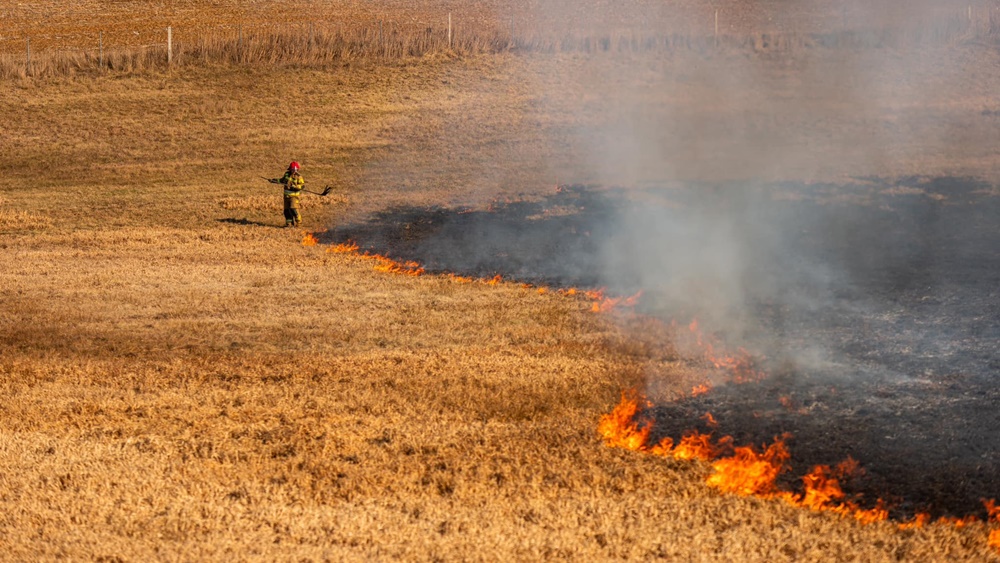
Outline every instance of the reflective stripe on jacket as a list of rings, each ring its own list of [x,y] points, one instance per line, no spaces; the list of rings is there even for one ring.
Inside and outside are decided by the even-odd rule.
[[[279,182],[284,185],[284,198],[286,208],[295,209],[299,207],[299,198],[306,182],[303,177],[297,172],[287,172]]]
[[[285,186],[285,194],[290,196],[289,192],[294,192],[296,193],[291,195],[297,195],[304,188],[305,182],[304,178],[298,172],[290,173],[286,172],[279,182]]]

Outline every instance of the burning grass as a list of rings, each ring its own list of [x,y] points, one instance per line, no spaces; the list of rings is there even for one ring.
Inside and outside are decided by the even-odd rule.
[[[399,261],[383,255],[361,250],[359,245],[352,241],[328,245],[326,252],[337,254],[347,254],[373,263],[373,270],[377,272],[421,276],[427,272],[420,263],[410,260]],[[606,297],[604,289],[582,290],[575,288],[562,288],[557,291],[559,295],[570,297],[580,296],[593,302],[590,309],[594,313],[606,313],[634,308],[642,292],[628,297]],[[503,277],[499,274],[489,278],[480,278],[465,276],[450,272],[443,272],[442,276],[452,282],[462,284],[477,282],[490,286],[495,286],[504,282]],[[534,290],[540,295],[549,293],[549,288],[536,286],[528,283],[513,284],[525,289]],[[311,246],[316,244],[319,239],[307,232],[302,244]]]
[[[587,164],[589,138],[567,137],[566,131],[588,131],[622,107],[623,89],[579,84],[551,98],[526,89],[525,73],[542,81],[584,76],[580,59],[500,56],[326,72],[188,66],[167,74],[3,82],[5,144],[0,145],[0,189],[4,210],[24,210],[39,229],[13,221],[0,234],[0,391],[0,547],[9,559],[474,559],[484,556],[515,560],[694,559],[763,560],[826,559],[997,560],[981,523],[901,529],[889,521],[860,526],[851,518],[728,494],[703,485],[710,465],[684,462],[720,445],[705,434],[677,438],[668,457],[604,448],[593,427],[622,389],[637,386],[651,369],[666,375],[666,396],[710,388],[702,356],[696,369],[678,359],[664,334],[672,328],[629,317],[619,326],[591,310],[597,299],[494,277],[389,275],[374,271],[377,260],[303,244],[302,230],[281,228],[280,198],[256,177],[281,171],[291,156],[303,162],[307,179],[336,182],[340,199],[303,210],[311,233],[402,201],[425,205],[551,189],[554,175],[586,182],[601,178]],[[949,150],[961,146],[968,158],[955,162],[925,134],[943,111],[958,119],[985,97],[965,83],[959,93],[926,98],[935,116],[894,132],[914,143],[899,149],[910,160],[873,163],[866,153],[820,175],[960,172],[987,175],[994,171],[991,123],[963,121],[962,138],[947,137]],[[646,74],[670,81],[642,92],[676,91],[664,113],[701,116],[708,129],[746,112],[759,124],[774,123],[772,114],[756,114],[757,95],[738,107],[715,104],[710,88],[660,70]],[[806,115],[784,100],[778,132],[758,127],[770,141],[798,131],[788,143],[830,153],[837,130],[859,139],[881,123],[830,110],[831,130],[809,132]],[[680,143],[691,128],[679,128],[678,175],[698,178],[708,169]],[[840,107],[835,83],[799,94],[813,106]],[[726,141],[705,139],[698,152],[726,155]],[[761,79],[786,83],[782,70]],[[678,340],[696,338],[681,325]],[[275,87],[294,81],[292,92]]]
[[[828,512],[852,519],[864,525],[889,520],[890,508],[881,498],[867,509],[848,497],[841,487],[842,482],[864,472],[855,460],[849,458],[833,467],[818,465],[801,477],[801,489],[797,491],[783,490],[778,483],[779,477],[789,469],[787,463],[792,457],[784,442],[789,436],[779,437],[760,451],[750,446],[734,446],[732,437],[726,436],[719,438],[693,430],[684,435],[675,446],[671,437],[665,437],[654,443],[650,438],[656,421],[645,416],[640,405],[645,399],[633,392],[623,394],[620,402],[612,411],[601,418],[597,430],[608,446],[682,460],[697,460],[710,462],[712,471],[705,479],[707,485],[724,493],[783,501],[793,506],[817,512]],[[969,515],[962,517],[941,517],[934,522],[939,525],[961,527],[980,522],[978,517]],[[918,513],[909,519],[898,524],[899,530],[911,530],[930,524],[930,514]],[[994,500],[983,500],[990,520],[996,520],[998,511]],[[987,544],[996,548],[998,529],[988,530]]]
[[[865,473],[857,461],[849,457],[834,466],[816,465],[802,477],[800,491],[789,490],[779,485],[779,478],[790,470],[791,455],[786,444],[790,434],[778,437],[760,450],[750,446],[736,446],[731,435],[715,439],[712,434],[690,429],[676,443],[669,435],[656,441],[650,440],[656,421],[643,412],[653,405],[633,391],[623,395],[620,403],[609,414],[602,416],[597,428],[606,445],[681,460],[697,460],[711,462],[712,472],[705,481],[711,487],[725,493],[781,501],[798,508],[835,514],[866,525],[888,520],[893,507],[881,499],[865,502],[862,493],[848,494],[840,484],[862,478]],[[676,345],[696,350],[696,355],[708,368],[724,372],[726,383],[735,385],[759,382],[768,376],[759,366],[761,360],[742,347],[734,353],[727,353],[714,338],[703,333],[696,318],[682,331],[675,322],[670,324]],[[607,298],[603,290],[581,291],[575,288],[558,290],[564,296],[583,296],[594,301],[592,312],[607,312],[620,302],[634,306],[642,294],[626,298]],[[359,256],[376,259],[379,264],[390,264],[392,268],[376,267],[378,271],[418,275],[424,273],[415,262],[401,264],[380,255],[366,253]],[[976,515],[958,517],[940,516],[934,523],[960,528],[981,522]],[[928,513],[919,512],[897,524],[900,531],[922,528],[931,521]],[[331,247],[331,251],[357,254],[359,246],[354,243],[342,243]],[[693,386],[691,396],[699,396],[711,392],[712,384],[707,382]],[[991,501],[984,501],[990,521],[998,511]],[[703,417],[711,428],[719,424],[709,411]],[[786,395],[779,400],[785,408],[791,409],[795,406]],[[499,213],[501,208],[491,202],[490,212]],[[991,531],[987,543],[993,545],[996,533]],[[473,281],[454,274],[446,275],[464,281]],[[687,337],[687,343],[677,339],[678,335]],[[517,203],[506,200],[505,207]],[[531,284],[522,284],[523,288],[532,289]],[[499,275],[489,282],[500,282]]]

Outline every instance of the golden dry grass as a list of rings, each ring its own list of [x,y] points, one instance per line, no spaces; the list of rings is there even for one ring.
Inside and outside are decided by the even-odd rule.
[[[839,59],[764,63],[740,95],[727,96],[706,79],[747,62],[721,57],[692,66],[672,57],[498,56],[308,71],[198,67],[132,77],[21,79],[0,84],[5,143],[0,146],[0,460],[0,547],[8,559],[361,560],[653,559],[708,560],[997,560],[983,524],[900,531],[893,522],[867,525],[770,502],[720,495],[702,484],[708,466],[647,457],[604,447],[595,432],[598,417],[652,370],[680,389],[692,367],[674,356],[667,335],[612,316],[592,314],[588,301],[525,289],[376,273],[368,260],[301,245],[302,231],[280,230],[279,193],[257,177],[277,175],[292,157],[301,161],[310,185],[336,184],[333,196],[306,200],[306,226],[314,231],[392,204],[483,204],[496,197],[537,196],[558,182],[645,183],[742,178],[842,180],[850,175],[953,174],[995,177],[992,123],[979,117],[997,87],[991,75],[931,91],[912,107],[886,99],[859,113],[849,103],[853,90],[835,80]],[[641,132],[651,145],[637,148],[616,168],[593,158],[612,150],[592,132],[640,126],[648,116],[669,116],[673,129]],[[961,67],[995,64],[996,54],[970,48],[924,53]],[[894,154],[874,157],[888,123],[893,123]],[[623,62],[642,71],[627,78],[612,71]],[[749,130],[732,132],[736,118]],[[778,91],[780,105],[763,99]]]
[[[1000,40],[1000,9],[993,0],[920,0],[901,5],[894,1],[864,2],[853,0],[835,3],[735,2],[723,6],[688,0],[653,3],[643,0],[578,2],[523,0],[516,2],[446,2],[439,0],[358,2],[291,0],[246,4],[180,0],[165,5],[136,0],[111,3],[89,0],[70,7],[50,0],[33,0],[0,10],[0,79],[103,73],[140,74],[177,66],[212,64],[326,69],[363,62],[408,59],[414,57],[508,52],[639,52],[716,54],[737,52],[763,54],[798,52],[819,48],[850,49],[899,48],[972,42],[995,44]]]

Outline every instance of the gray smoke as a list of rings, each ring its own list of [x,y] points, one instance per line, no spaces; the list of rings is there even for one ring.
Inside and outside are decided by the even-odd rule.
[[[928,246],[962,236],[963,224],[952,225],[930,241],[909,224],[926,217],[940,200],[955,197],[946,190],[933,193],[918,184],[894,185],[900,177],[949,171],[947,164],[968,148],[967,122],[950,118],[963,112],[945,107],[951,93],[977,70],[975,66],[947,63],[967,57],[963,46],[934,40],[932,22],[963,13],[966,5],[906,3],[872,8],[855,2],[832,12],[828,1],[755,6],[746,17],[792,42],[784,47],[697,49],[656,52],[614,51],[564,58],[559,81],[537,77],[544,100],[575,95],[582,113],[574,136],[585,141],[570,178],[603,186],[623,186],[642,199],[614,215],[616,236],[601,248],[602,270],[610,286],[644,290],[648,309],[684,322],[692,316],[737,345],[756,340],[768,355],[780,354],[804,365],[824,365],[857,329],[887,315],[893,299],[917,291],[938,298],[937,264],[927,264]],[[577,9],[566,24],[568,35],[593,33],[612,20],[619,36],[656,34],[655,23],[672,21],[665,5],[626,2],[591,22]],[[707,6],[677,16],[689,35],[714,36],[714,8]],[[812,37],[846,31],[857,32],[853,43],[818,45]],[[565,11],[564,4],[539,5],[538,20],[555,23]],[[902,231],[884,237],[880,230],[897,227]],[[755,34],[741,25],[732,34]],[[826,316],[833,328],[811,319]],[[723,14],[722,35],[731,32]]]

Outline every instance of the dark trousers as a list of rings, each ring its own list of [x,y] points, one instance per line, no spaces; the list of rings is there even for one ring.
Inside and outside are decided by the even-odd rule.
[[[284,217],[286,221],[286,225],[298,225],[301,221],[301,216],[297,208],[292,208],[286,204],[284,208]]]

